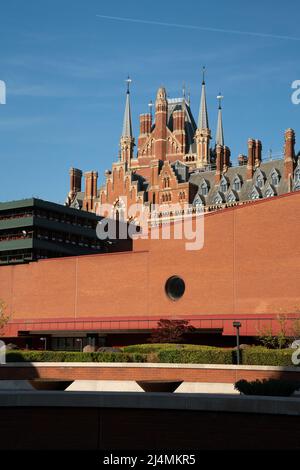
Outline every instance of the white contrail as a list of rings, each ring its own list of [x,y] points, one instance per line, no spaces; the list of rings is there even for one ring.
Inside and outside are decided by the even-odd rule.
[[[119,21],[128,22],[140,23],[144,24],[162,26],[189,29],[199,30],[213,32],[233,34],[253,36],[267,38],[282,39],[287,40],[300,41],[300,37],[289,36],[281,35],[277,35],[265,33],[257,32],[245,31],[225,29],[208,27],[193,25],[172,23],[153,21],[124,17],[101,15],[97,14],[96,16],[99,18]]]

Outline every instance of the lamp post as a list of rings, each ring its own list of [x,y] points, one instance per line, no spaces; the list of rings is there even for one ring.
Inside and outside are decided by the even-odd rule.
[[[82,353],[82,344],[83,346],[82,338],[76,338],[76,342],[80,344],[80,350]]]
[[[237,351],[237,363],[239,366],[240,362],[240,347],[239,334],[239,330],[241,326],[241,323],[238,321],[234,321],[233,323],[233,327],[236,328],[236,333]]]
[[[41,336],[40,341],[44,342],[44,350],[48,349],[47,348],[47,338],[46,337],[42,337]]]

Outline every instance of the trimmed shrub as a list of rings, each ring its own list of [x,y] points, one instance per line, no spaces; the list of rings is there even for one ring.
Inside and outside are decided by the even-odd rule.
[[[97,353],[92,353],[92,358],[93,362],[146,362],[147,360],[147,355],[145,354],[131,353],[101,353],[95,352]]]
[[[76,352],[54,351],[9,351],[6,355],[7,362],[147,362],[147,354],[114,353],[89,352]]]
[[[240,380],[235,383],[235,389],[241,393],[247,395],[252,395],[275,396],[291,396],[294,392],[300,388],[300,382],[283,380],[275,379],[264,379],[262,380],[248,381],[244,380]]]
[[[143,344],[126,346],[122,348],[122,352],[134,353],[132,352],[144,353],[148,354],[157,352],[161,350],[187,350],[185,349],[192,350],[209,350],[216,349],[215,347],[202,345],[185,344],[163,343],[155,343],[151,344]]]
[[[150,363],[158,363],[160,362],[158,356],[157,352],[151,352],[146,355],[147,357],[147,362]]]
[[[220,348],[208,346],[194,345],[158,344],[146,344],[142,345],[125,346],[118,352],[78,352],[56,351],[46,351],[12,350],[6,352],[6,356],[7,362],[146,362],[216,364],[236,364],[236,350],[228,348]],[[241,364],[248,365],[293,366],[291,358],[294,351],[293,349],[284,349],[278,350],[270,349],[260,346],[254,346],[241,350]]]
[[[205,348],[196,350],[184,349],[180,350],[168,349],[158,351],[157,354],[160,363],[186,363],[209,364],[232,364],[232,353],[233,353],[231,349],[211,348]]]
[[[282,366],[293,366],[292,359],[292,355],[295,350],[289,349],[270,349],[260,346],[248,348],[242,351],[242,365],[259,365]]]
[[[122,351],[128,353],[142,353],[147,354],[159,351],[159,350],[169,348],[175,348],[179,346],[175,344],[159,343],[154,343],[152,344],[143,344],[126,346],[122,348]]]

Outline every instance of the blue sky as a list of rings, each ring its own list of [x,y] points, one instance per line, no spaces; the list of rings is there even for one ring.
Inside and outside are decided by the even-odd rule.
[[[297,1],[274,2],[269,0],[248,2],[234,1],[140,1],[55,0],[31,1],[12,0],[1,3],[0,52],[0,79],[7,83],[7,105],[0,105],[0,201],[34,196],[63,203],[69,188],[68,169],[73,166],[86,170],[98,169],[100,182],[104,181],[103,173],[117,158],[125,98],[125,80],[128,72],[132,78],[131,99],[134,132],[137,140],[140,113],[147,112],[147,105],[150,99],[154,100],[157,87],[164,85],[170,97],[181,96],[183,83],[190,89],[192,110],[197,118],[200,98],[202,65],[206,66],[207,96],[210,126],[215,136],[217,113],[216,96],[220,90],[224,96],[223,111],[225,142],[231,149],[233,161],[239,153],[246,153],[248,137],[261,138],[264,155],[272,148],[274,154],[282,151],[284,129],[293,127],[300,139],[300,106],[291,103],[291,83],[300,77],[299,59],[300,53],[299,5]],[[97,15],[111,16],[198,27],[188,28],[101,18]],[[258,34],[237,34],[231,30]],[[213,29],[227,30],[222,32]]]

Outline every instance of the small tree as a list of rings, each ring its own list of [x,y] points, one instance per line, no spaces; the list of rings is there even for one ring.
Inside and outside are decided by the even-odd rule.
[[[3,300],[0,299],[0,335],[1,335],[5,326],[9,320],[9,315],[6,313],[7,307]]]
[[[190,325],[188,320],[179,320],[159,319],[157,328],[153,330],[149,341],[153,343],[178,343],[182,342],[185,334],[194,332],[195,328],[191,325]]]
[[[279,324],[279,328],[278,333],[274,334],[271,327],[264,327],[258,331],[259,341],[266,347],[274,349],[281,349],[287,346],[291,335],[289,333],[287,323],[287,316],[284,314],[277,314],[277,320]]]

